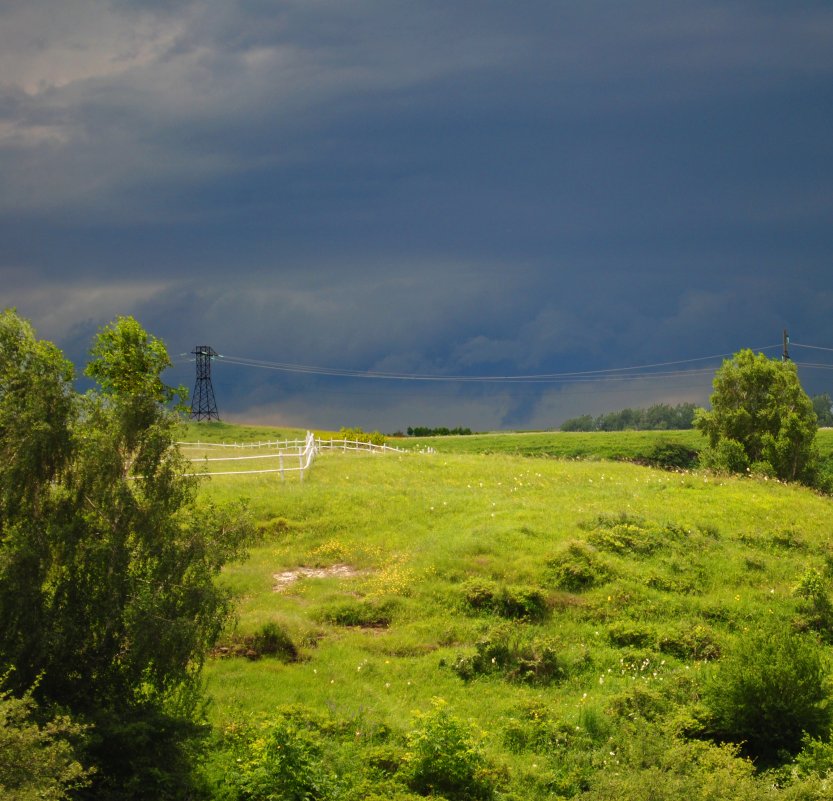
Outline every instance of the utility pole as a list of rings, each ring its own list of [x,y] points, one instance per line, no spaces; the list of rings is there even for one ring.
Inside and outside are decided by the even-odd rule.
[[[789,350],[789,337],[786,327],[783,331],[783,348],[782,361],[790,361]]]
[[[195,350],[191,353],[196,357],[196,380],[192,400],[190,418],[198,421],[205,420],[220,420],[216,404],[211,378],[211,360],[218,355],[210,346],[195,346]]]

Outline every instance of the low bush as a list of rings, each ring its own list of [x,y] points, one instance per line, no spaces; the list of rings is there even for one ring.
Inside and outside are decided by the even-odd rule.
[[[739,743],[743,752],[763,765],[772,765],[799,751],[804,737],[826,738],[830,731],[832,714],[828,669],[823,652],[816,642],[776,624],[772,624],[762,630],[743,637],[721,661],[706,686],[704,700],[711,714],[712,735],[715,740]]]
[[[452,666],[455,673],[465,680],[470,680],[478,676],[499,674],[507,680],[538,685],[546,685],[565,676],[565,671],[557,655],[555,644],[551,639],[534,635],[505,623],[495,628],[475,644],[475,654],[458,656]]]
[[[251,660],[256,660],[265,656],[276,658],[282,662],[289,663],[297,661],[299,657],[298,649],[285,629],[276,623],[271,621],[263,625],[255,634],[241,637],[236,636],[216,648],[214,654],[221,657],[244,657]]]
[[[828,644],[833,638],[833,605],[827,592],[827,583],[822,575],[816,570],[811,568],[806,571],[792,593],[801,600],[801,604],[799,624],[801,628],[809,628],[815,630]]]
[[[319,734],[289,717],[282,715],[259,729],[247,732],[237,737],[235,766],[226,777],[225,797],[233,801],[323,801],[334,796],[336,781],[322,760],[322,748]]]
[[[645,460],[650,466],[668,470],[687,470],[695,468],[698,463],[699,455],[698,451],[680,443],[666,442],[658,442],[651,450]]]
[[[435,698],[429,711],[415,713],[415,726],[406,735],[407,748],[403,758],[404,765],[402,772],[410,789],[423,795],[439,796],[450,801],[486,801],[493,798],[500,773],[488,762],[480,743],[481,737],[474,727],[452,715],[443,699]]]
[[[271,656],[285,662],[292,662],[297,660],[298,652],[288,633],[284,629],[274,622],[268,622],[252,637],[252,647],[260,656]]]
[[[672,541],[680,539],[687,534],[683,528],[674,524],[662,525],[625,513],[617,515],[601,515],[589,522],[582,524],[582,528],[588,531],[588,542],[599,549],[611,551],[615,553],[649,554]]]
[[[721,654],[721,648],[711,628],[702,624],[680,626],[682,627],[660,633],[657,639],[657,647],[663,653],[668,654],[683,660],[708,661],[718,659]]]
[[[546,618],[549,613],[546,596],[542,590],[529,586],[499,586],[494,582],[475,578],[465,583],[463,587],[465,603],[469,610],[476,612],[488,612],[509,619],[532,621],[540,621]]]
[[[556,585],[560,588],[574,592],[580,592],[605,583],[611,578],[611,571],[602,560],[595,548],[584,543],[575,541],[569,544],[563,553],[548,560],[548,566],[552,571]]]
[[[353,626],[371,628],[383,628],[389,626],[398,603],[395,599],[384,599],[382,600],[352,600],[328,606],[321,610],[320,617],[324,622],[342,626]]]

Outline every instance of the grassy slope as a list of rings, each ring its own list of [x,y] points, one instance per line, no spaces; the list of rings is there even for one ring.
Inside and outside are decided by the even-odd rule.
[[[218,500],[247,495],[266,535],[247,562],[228,569],[223,578],[239,596],[240,633],[252,633],[269,620],[282,624],[301,647],[303,660],[288,666],[269,659],[251,662],[236,658],[211,661],[207,673],[215,723],[268,714],[284,703],[299,703],[363,727],[376,720],[400,732],[408,727],[412,709],[427,709],[433,696],[445,697],[461,717],[473,720],[487,733],[487,747],[529,797],[547,797],[537,776],[557,771],[556,755],[527,749],[511,754],[506,747],[507,733],[531,702],[543,701],[552,720],[582,729],[600,750],[617,722],[610,710],[638,683],[645,687],[683,681],[702,671],[692,630],[719,650],[771,615],[789,622],[799,613],[792,589],[809,566],[825,572],[833,552],[829,524],[831,501],[803,489],[764,482],[662,472],[625,463],[528,459],[506,454],[437,453],[379,457],[327,453],[319,458],[304,485],[267,478],[217,478],[205,487],[205,493]],[[529,585],[545,592],[553,614],[544,624],[514,623],[519,637],[551,638],[565,669],[564,679],[544,688],[487,677],[464,683],[449,667],[458,656],[473,653],[475,642],[500,624],[496,616],[466,613],[463,583],[475,575],[503,585]],[[569,593],[557,585],[557,567],[569,542],[593,540],[612,579],[584,592]],[[393,618],[388,628],[344,627],[325,622],[326,613],[339,604],[364,607],[386,601],[393,603]],[[344,562],[366,572],[352,579],[303,579],[283,593],[275,593],[273,574],[299,566],[326,566]],[[631,515],[639,537],[654,542],[647,552],[616,549],[594,525],[599,515]],[[562,437],[576,442],[587,434],[495,436],[502,449],[541,453]],[[621,435],[591,435],[607,442],[629,439]],[[467,448],[476,438],[455,438]]]

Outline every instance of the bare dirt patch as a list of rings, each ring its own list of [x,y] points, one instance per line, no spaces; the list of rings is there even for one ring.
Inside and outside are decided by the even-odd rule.
[[[322,568],[316,568],[300,567],[272,575],[275,581],[273,591],[281,592],[298,580],[304,578],[329,578],[333,577],[344,578],[351,578],[363,575],[368,571],[358,569],[348,564],[337,564]]]

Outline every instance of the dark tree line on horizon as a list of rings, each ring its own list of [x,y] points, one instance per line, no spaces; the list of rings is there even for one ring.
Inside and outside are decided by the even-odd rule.
[[[646,408],[626,408],[620,411],[604,414],[594,417],[588,414],[566,420],[560,427],[560,431],[571,432],[612,431],[633,430],[681,430],[693,428],[694,415],[698,406],[693,403],[683,403],[678,405],[656,404]]]

